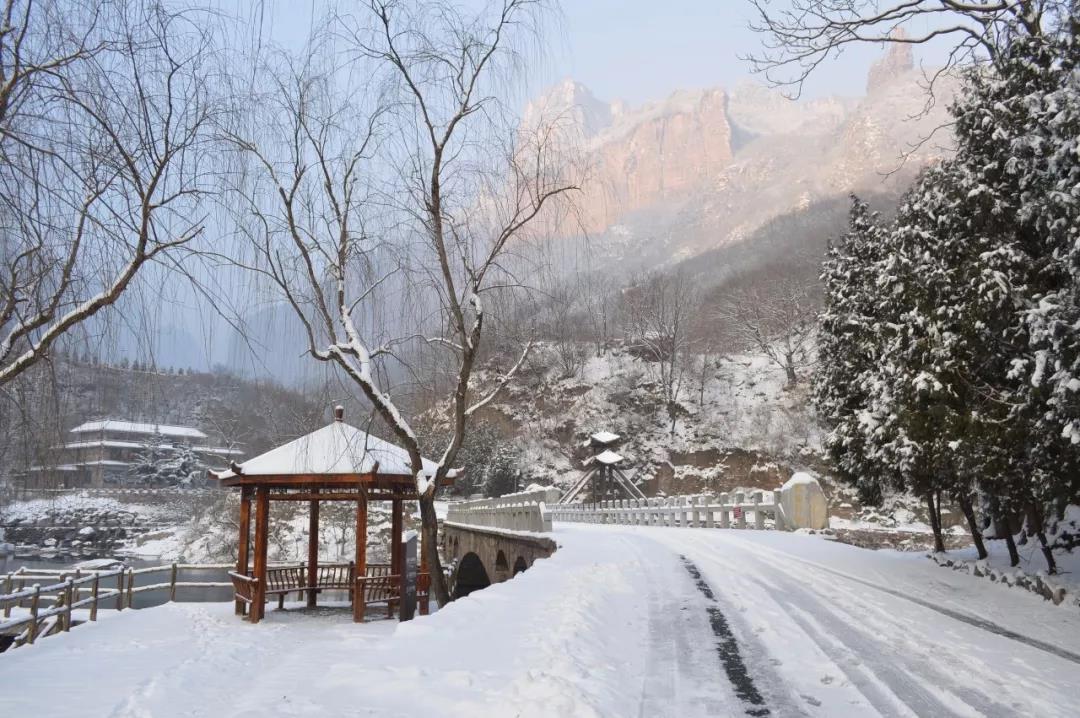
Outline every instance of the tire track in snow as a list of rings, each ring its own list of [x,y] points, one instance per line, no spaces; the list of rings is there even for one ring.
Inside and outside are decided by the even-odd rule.
[[[815,595],[784,577],[774,577],[771,585],[753,576],[748,578],[769,591],[808,636],[816,636],[816,642],[837,666],[851,665],[863,667],[918,716],[970,716],[970,712],[957,712],[926,687],[932,685],[953,695],[980,715],[1001,718],[1018,715],[1012,708],[954,682],[941,674],[927,670],[924,656],[905,654],[855,630]],[[846,674],[882,715],[889,716],[895,714],[870,683],[848,670]]]
[[[785,552],[729,536],[700,535],[678,542],[705,552],[706,564],[726,565],[717,550],[725,544],[760,561],[769,572],[743,573],[743,578],[759,586],[770,599],[780,605],[803,633],[811,638],[874,707],[883,716],[911,715],[894,703],[892,696],[915,715],[952,716],[992,716],[996,718],[1026,714],[1020,704],[1004,704],[996,697],[958,682],[953,674],[930,668],[925,655],[904,651],[881,640],[850,620],[860,610],[879,610],[883,607],[867,596],[849,592],[844,598],[852,603],[845,608],[831,602],[828,597],[798,583],[800,574],[809,580],[818,570],[879,589],[893,596],[895,592]],[[926,686],[934,686],[941,691],[928,691]],[[915,600],[921,608],[925,601]]]
[[[1028,646],[1080,665],[1080,654],[1016,632],[985,619],[939,605],[869,581],[796,556],[786,552],[747,542],[739,542],[746,545],[748,550],[759,555],[769,554],[784,561],[798,562],[815,570],[825,572],[846,580],[874,589],[933,611],[950,618],[999,636],[1019,642]]]
[[[642,644],[645,650],[637,718],[708,718],[733,715],[739,704],[732,690],[718,690],[724,685],[722,672],[710,647],[699,639],[709,631],[703,598],[691,590],[689,580],[675,560],[675,553],[666,547],[651,541],[643,543],[638,536],[621,535],[620,539],[628,555],[636,556],[639,573],[644,576],[647,589],[647,633]]]
[[[717,640],[716,646],[722,666],[738,697],[748,706],[745,712],[748,716],[760,717],[772,715],[770,709],[766,707],[764,698],[751,677],[740,652],[738,644],[724,615],[720,609],[710,586],[703,578],[697,566],[684,555],[679,556],[699,590],[711,604],[706,608],[710,625]]]

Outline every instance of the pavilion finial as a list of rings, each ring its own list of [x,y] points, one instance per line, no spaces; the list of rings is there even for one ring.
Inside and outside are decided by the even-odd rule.
[[[344,407],[341,405],[336,405],[333,410],[334,416],[335,421],[342,422],[344,417]]]

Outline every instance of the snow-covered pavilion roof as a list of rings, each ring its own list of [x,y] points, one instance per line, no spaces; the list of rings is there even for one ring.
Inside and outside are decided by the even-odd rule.
[[[378,464],[378,475],[413,475],[409,456],[406,450],[339,420],[337,420],[322,428],[239,464],[240,476],[329,475],[351,475],[370,474]],[[423,458],[424,476],[433,477],[436,471],[436,463]],[[234,478],[238,474],[231,470],[213,474],[220,480]]]
[[[593,458],[593,460],[602,464],[611,465],[621,462],[624,458],[620,455],[610,450],[606,450]]]
[[[621,438],[619,435],[608,431],[600,431],[591,435],[591,440],[598,444],[609,444]]]

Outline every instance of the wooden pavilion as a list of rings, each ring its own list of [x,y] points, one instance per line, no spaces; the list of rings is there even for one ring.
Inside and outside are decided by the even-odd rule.
[[[223,485],[240,488],[239,546],[236,572],[229,572],[234,586],[237,615],[247,613],[252,624],[264,617],[266,599],[276,596],[281,608],[287,595],[306,596],[307,607],[315,608],[319,592],[332,589],[349,591],[354,621],[363,622],[367,604],[384,604],[391,616],[399,599],[404,558],[402,544],[403,502],[418,500],[416,481],[407,451],[345,423],[341,406],[334,409],[335,419],[331,424],[227,470],[209,474]],[[270,567],[267,560],[270,503],[280,501],[300,501],[309,503],[309,530],[307,563]],[[319,564],[319,505],[326,501],[356,503],[356,551],[354,562]],[[390,564],[370,564],[366,561],[368,501],[390,501],[392,508]],[[421,545],[416,597],[422,614],[427,612],[430,580],[424,549]],[[433,478],[436,464],[424,459],[424,474]],[[252,502],[255,508],[252,528]]]

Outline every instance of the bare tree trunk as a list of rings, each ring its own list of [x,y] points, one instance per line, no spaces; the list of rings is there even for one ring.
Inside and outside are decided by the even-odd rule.
[[[438,550],[437,518],[434,506],[434,498],[431,492],[421,495],[419,501],[421,520],[421,533],[426,554],[425,558],[429,569],[430,579],[430,589],[440,607],[449,604],[450,597],[446,580]]]
[[[793,354],[789,353],[785,355],[785,369],[787,381],[787,387],[791,388],[797,385],[798,379],[796,373]]]
[[[943,553],[945,549],[942,530],[941,526],[940,515],[938,511],[939,502],[936,502],[934,492],[927,492],[925,499],[927,506],[934,538],[935,552],[939,553]]]
[[[985,559],[988,555],[980,528],[979,528],[970,495],[967,491],[961,491],[956,493],[956,499],[967,521],[972,538],[977,550],[978,559]]]
[[[1044,517],[1041,510],[1035,502],[1030,502],[1027,507],[1027,525],[1026,529],[1027,533],[1036,535],[1040,543],[1040,548],[1046,561],[1048,574],[1052,575],[1057,573],[1056,566],[1056,561],[1050,548],[1047,541],[1044,528]]]
[[[1006,544],[1010,558],[1010,566],[1013,567],[1019,565],[1020,560],[1017,548],[1011,530],[1007,530],[1005,536]]]
[[[1020,559],[1012,533],[1011,523],[1006,515],[1004,515],[1000,508],[1000,503],[996,496],[990,495],[990,505],[991,517],[995,526],[995,533],[1005,540],[1010,558],[1010,566],[1016,567],[1019,563]]]

